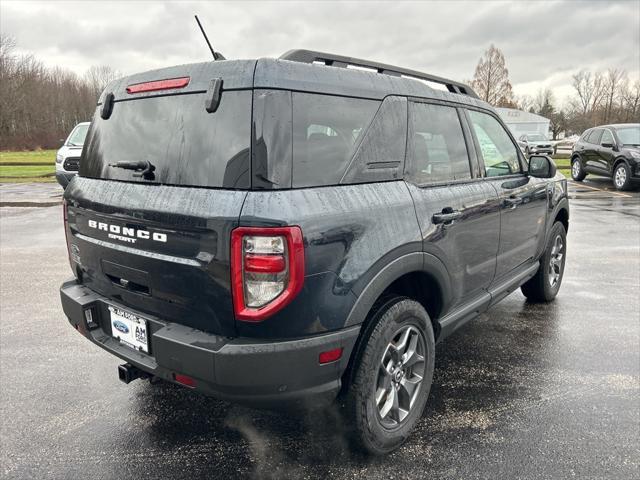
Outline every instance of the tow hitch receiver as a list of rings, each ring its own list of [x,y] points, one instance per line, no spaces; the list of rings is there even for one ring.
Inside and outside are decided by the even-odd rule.
[[[148,378],[150,375],[147,373],[128,363],[118,366],[118,375],[120,380],[126,384],[129,384],[130,382],[139,378]]]

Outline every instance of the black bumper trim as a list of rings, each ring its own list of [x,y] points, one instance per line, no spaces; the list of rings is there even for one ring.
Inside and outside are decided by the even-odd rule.
[[[197,380],[195,389],[207,395],[253,406],[275,408],[298,404],[302,406],[326,405],[334,400],[341,387],[341,380],[360,330],[360,326],[308,337],[275,341],[246,338],[229,338],[211,334],[175,323],[171,323],[118,304],[71,280],[63,284],[60,290],[63,309],[71,325],[95,344],[146,372],[172,382],[174,373],[185,374]],[[111,336],[110,323],[106,309],[106,305],[115,305],[148,319],[150,335],[150,355],[139,352],[121,344]],[[318,362],[319,352],[343,347],[342,359],[322,366]],[[95,321],[97,316],[98,328],[89,329],[83,311],[92,307]]]

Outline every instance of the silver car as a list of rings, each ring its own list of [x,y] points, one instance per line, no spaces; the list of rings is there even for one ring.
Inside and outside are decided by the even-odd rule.
[[[554,152],[553,143],[545,135],[538,133],[522,134],[518,139],[518,143],[524,153],[528,156],[534,154],[541,154],[552,155]]]
[[[56,179],[61,186],[65,188],[71,180],[77,173],[79,169],[79,163],[83,145],[91,122],[83,122],[76,125],[64,142],[63,146],[57,151],[56,158]]]

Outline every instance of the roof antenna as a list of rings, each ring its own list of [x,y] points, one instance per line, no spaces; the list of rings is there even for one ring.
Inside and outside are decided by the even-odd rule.
[[[205,32],[197,15],[194,15],[197,23],[202,33],[215,61],[218,60],[226,60],[224,56],[220,53],[219,52],[215,52]]]

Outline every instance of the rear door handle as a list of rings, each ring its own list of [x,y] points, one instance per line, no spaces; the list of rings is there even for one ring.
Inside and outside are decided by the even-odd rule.
[[[460,211],[449,209],[451,208],[445,208],[442,213],[434,214],[431,221],[435,224],[449,224],[463,215]]]

